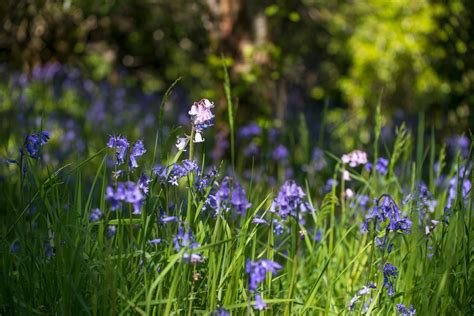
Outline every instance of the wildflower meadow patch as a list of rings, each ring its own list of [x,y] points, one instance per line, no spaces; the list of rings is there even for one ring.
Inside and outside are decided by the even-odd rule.
[[[16,131],[2,150],[0,185],[1,220],[0,235],[0,315],[68,314],[221,315],[379,315],[472,315],[474,311],[474,258],[472,140],[465,134],[444,144],[423,130],[415,137],[405,124],[399,125],[393,142],[386,142],[381,133],[382,105],[378,103],[373,148],[357,148],[347,153],[332,152],[330,143],[322,147],[308,138],[304,123],[292,130],[267,122],[252,121],[240,127],[233,122],[238,112],[232,101],[230,86],[226,80],[227,103],[201,99],[188,105],[181,124],[177,116],[165,119],[164,106],[172,93],[172,88],[162,97],[158,115],[145,105],[140,112],[126,114],[107,110],[105,104],[93,103],[86,115],[65,120],[30,111],[38,120],[22,115],[27,134]],[[214,128],[220,121],[230,127],[222,137]],[[30,86],[40,85],[45,88],[36,96],[48,98],[48,84],[32,82]],[[62,98],[45,102],[64,102]]]

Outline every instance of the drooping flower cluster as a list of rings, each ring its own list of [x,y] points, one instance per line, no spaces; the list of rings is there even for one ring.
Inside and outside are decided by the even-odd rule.
[[[110,136],[109,140],[107,144],[107,147],[116,149],[115,150],[116,164],[119,165],[123,164],[125,160],[127,149],[128,149],[130,145],[126,137],[122,136],[118,135],[120,136]]]
[[[268,272],[270,272],[274,275],[276,275],[278,270],[279,270],[283,267],[279,264],[270,260],[264,259],[254,262],[247,260],[246,267],[246,272],[249,277],[249,290],[253,293],[257,291],[258,287],[265,279]],[[255,296],[256,303],[254,307],[259,310],[265,309],[266,305],[261,298],[260,294],[256,293]]]
[[[120,135],[116,136],[112,135],[114,136],[110,136],[109,140],[107,143],[107,147],[112,148],[115,150],[116,165],[118,166],[123,164],[125,162],[127,151],[130,145],[126,137]],[[146,151],[142,140],[137,140],[134,144],[131,151],[129,156],[129,160],[128,164],[130,169],[134,169],[138,167],[137,158],[143,155]]]
[[[39,158],[40,148],[47,143],[50,137],[50,133],[47,131],[41,131],[34,134],[28,135],[25,139],[24,146],[30,157],[34,159],[38,159]]]
[[[383,274],[384,278],[383,285],[384,287],[388,287],[388,291],[387,292],[389,296],[391,296],[395,295],[395,292],[393,286],[394,281],[397,277],[398,276],[398,272],[397,268],[393,265],[389,263],[386,263],[383,268]]]
[[[192,263],[193,264],[201,262],[204,260],[200,253],[194,252],[192,250],[200,246],[200,244],[196,243],[193,235],[191,231],[185,229],[181,226],[178,227],[178,232],[175,236],[173,240],[175,252],[179,252],[183,247],[190,249],[185,251],[183,255],[183,260],[188,263]]]
[[[133,214],[137,215],[141,213],[141,207],[145,199],[145,192],[141,189],[139,185],[131,181],[118,183],[114,191],[114,187],[107,187],[105,196],[106,200],[111,203],[111,210],[116,210],[121,207],[123,201],[133,205]]]
[[[433,197],[431,193],[425,184],[421,183],[417,189],[414,192],[407,195],[402,204],[405,205],[410,202],[413,209],[417,211],[418,215],[418,223],[419,227],[425,230],[425,234],[429,235],[434,228],[439,224],[439,221],[433,219],[430,215],[434,213],[437,202]]]
[[[132,150],[130,154],[129,165],[130,168],[133,169],[138,167],[138,162],[137,164],[136,158],[141,156],[146,153],[146,149],[145,148],[142,140],[137,140],[132,148]]]
[[[389,161],[388,159],[381,157],[377,160],[375,168],[378,174],[385,175],[388,173]],[[373,166],[372,163],[367,163],[364,168],[368,171],[372,171]]]
[[[181,178],[186,177],[192,172],[198,173],[200,169],[196,162],[188,160],[185,160],[180,163],[175,163],[169,167],[165,167],[158,165],[153,168],[153,172],[158,178],[159,182],[163,183],[167,182],[177,187]]]
[[[459,191],[461,194],[461,199],[467,199],[472,188],[472,184],[469,176],[471,171],[471,167],[461,166],[454,176],[450,180],[448,186],[448,196],[446,206],[448,208],[452,208],[455,201],[458,197],[458,182],[459,184]]]
[[[215,104],[207,99],[201,99],[200,101],[194,102],[190,109],[188,113],[190,115],[194,130],[194,137],[193,142],[196,143],[202,142],[205,140],[202,135],[203,131],[214,124],[214,115],[211,110]],[[184,137],[178,137],[176,145],[179,150],[184,150],[189,142],[189,135]]]
[[[361,297],[365,296],[370,295],[371,290],[376,289],[376,285],[373,283],[369,283],[360,290],[359,290],[355,296],[351,299],[348,307],[351,312],[354,310],[356,302],[358,302]],[[368,298],[370,299],[364,303],[363,311],[364,313],[368,311],[369,306],[372,301],[372,298]]]
[[[303,201],[303,199],[306,195],[301,187],[296,184],[293,180],[287,180],[281,187],[277,197],[274,200],[270,208],[270,212],[274,213],[278,213],[284,221],[289,215],[295,218],[298,218],[298,209],[300,213],[305,213],[313,210],[308,202]]]
[[[293,180],[287,180],[281,187],[277,196],[272,203],[269,210],[271,213],[275,213],[279,215],[280,219],[273,219],[273,230],[276,235],[282,235],[285,231],[285,227],[284,223],[289,217],[293,217],[302,224],[304,223],[304,214],[315,211],[308,202],[303,200],[306,195],[301,187],[296,184]]]
[[[205,203],[204,209],[213,209],[216,215],[223,212],[227,212],[233,209],[238,215],[245,216],[247,210],[251,207],[251,203],[249,203],[245,190],[238,181],[232,178],[227,176],[221,182],[218,186],[217,190],[213,190],[209,195]]]
[[[369,227],[369,223],[374,222],[376,225],[376,229],[379,230],[381,224],[387,224],[386,229],[387,234],[391,231],[405,233],[405,234],[409,233],[412,225],[412,223],[408,217],[402,217],[399,207],[397,205],[390,195],[384,193],[380,198],[374,200],[374,205],[373,209],[366,214],[365,219],[363,223],[361,228],[361,232],[367,232]]]
[[[359,165],[364,165],[368,162],[366,153],[360,150],[354,150],[348,154],[342,155],[341,159],[344,164],[349,164],[350,167],[356,167]]]
[[[412,306],[414,305],[410,305],[410,307],[408,308],[403,304],[397,304],[396,307],[399,314],[399,316],[412,316],[416,314],[416,309]]]
[[[92,209],[89,217],[89,221],[92,222],[98,221],[102,216],[102,213],[100,209],[99,208],[96,208]]]

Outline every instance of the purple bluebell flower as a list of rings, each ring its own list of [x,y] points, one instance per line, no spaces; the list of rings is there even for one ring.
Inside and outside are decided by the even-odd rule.
[[[246,139],[261,135],[262,131],[258,124],[254,122],[253,122],[240,128],[238,132],[239,137]]]
[[[320,242],[322,239],[322,230],[320,229],[319,228],[316,232],[315,237],[314,235],[314,239],[316,242]]]
[[[95,208],[93,209],[92,209],[89,217],[89,221],[92,222],[98,221],[102,216],[102,213],[99,208]]]
[[[148,194],[149,190],[149,184],[151,181],[151,180],[146,174],[142,174],[139,178],[137,183],[139,188],[140,189],[141,189],[144,194]]]
[[[463,158],[467,159],[469,155],[470,139],[466,136],[453,136],[447,139],[447,141],[448,146],[453,155],[457,151],[459,150]]]
[[[155,238],[157,239],[148,240],[148,243],[151,245],[156,245],[161,243],[162,241],[162,239],[160,238]]]
[[[116,149],[115,150],[116,164],[120,165],[124,163],[127,150],[128,149],[130,145],[126,137],[122,136],[118,135],[120,136],[110,136],[109,140],[107,144],[107,147]]]
[[[115,234],[117,229],[115,225],[112,225],[108,226],[108,234],[109,238],[113,237]]]
[[[50,133],[47,131],[41,131],[39,132],[34,134],[28,135],[25,139],[24,145],[26,150],[31,158],[38,159],[39,157],[40,148],[47,143],[50,137]]]
[[[164,224],[170,223],[173,222],[177,222],[178,220],[179,219],[175,216],[170,216],[164,215],[160,218],[160,222]]]
[[[376,166],[377,173],[381,174],[382,175],[386,175],[388,172],[389,160],[388,160],[384,158],[380,157],[377,161]]]
[[[286,161],[289,155],[289,151],[288,150],[285,146],[280,144],[272,151],[272,156],[273,160],[277,161],[284,162]]]
[[[246,265],[246,272],[249,276],[249,289],[251,292],[255,292],[260,284],[264,281],[266,276],[267,272],[271,272],[273,275],[277,274],[277,270],[279,270],[283,267],[279,264],[270,260],[263,259],[258,261],[254,262],[247,260]]]
[[[202,172],[199,172],[196,177],[195,184],[196,190],[202,193],[212,184],[212,182],[217,175],[217,168],[213,167],[204,175],[202,175]]]
[[[354,311],[355,307],[355,303],[360,299],[360,296],[358,295],[354,295],[356,296],[352,297],[349,303],[348,308],[350,312]]]
[[[284,233],[285,229],[284,225],[276,219],[274,219],[273,222],[273,228],[274,232],[277,236],[281,236]]]
[[[221,307],[219,308],[211,314],[213,315],[211,316],[230,316],[230,313],[225,309]]]
[[[254,217],[252,221],[252,223],[261,224],[267,224],[267,222],[264,218]]]
[[[274,213],[277,212],[283,218],[281,219],[286,219],[289,215],[296,218],[297,216],[297,211],[298,207],[302,213],[312,210],[308,208],[309,204],[303,202],[303,198],[305,194],[302,188],[293,181],[288,179],[282,186],[278,194],[277,198],[275,198],[271,206],[270,211]]]
[[[162,183],[166,183],[166,181],[168,174],[168,168],[160,165],[156,165],[152,170],[153,170],[153,174],[157,176],[159,182]]]
[[[175,252],[179,252],[183,247],[190,249],[183,254],[183,261],[189,263],[195,264],[196,263],[204,261],[202,257],[199,253],[192,252],[192,250],[200,246],[199,244],[194,241],[194,236],[190,230],[186,231],[184,229],[181,225],[178,228],[178,232],[175,236],[173,240]]]
[[[112,187],[107,187],[105,196],[106,200],[111,203],[111,210],[115,210],[120,207],[122,201],[132,204],[134,209],[133,214],[138,215],[142,213],[140,209],[145,197],[138,185],[133,182],[129,181],[124,183],[119,182],[115,191]]]
[[[197,162],[193,161],[186,159],[187,160],[183,160],[181,164],[182,166],[186,171],[188,173],[195,171],[198,172],[200,168],[199,167],[196,163]]]
[[[388,287],[388,295],[391,296],[395,295],[395,292],[393,287],[393,283],[395,279],[396,279],[398,275],[398,271],[396,267],[389,263],[386,263],[383,268],[383,277],[384,275],[383,287]]]
[[[129,161],[129,166],[132,170],[133,169],[138,167],[138,162],[137,164],[136,158],[141,156],[146,153],[146,149],[145,148],[142,140],[137,140],[133,146],[130,154]]]
[[[246,211],[251,207],[251,203],[249,203],[247,198],[246,193],[242,186],[238,183],[235,183],[234,187],[232,191],[232,195],[231,202],[230,202],[233,207],[240,215],[245,216]]]
[[[368,284],[364,286],[361,290],[359,290],[355,296],[351,299],[348,307],[349,311],[353,311],[355,307],[355,303],[361,298],[364,296],[369,295],[370,295],[371,290],[376,289],[376,285],[373,283],[369,282]],[[368,309],[368,305],[370,305],[371,299],[369,299],[369,304],[365,304],[364,307],[364,309]]]
[[[181,178],[186,176],[188,172],[187,172],[185,168],[180,165],[176,163],[177,164],[172,165],[170,173],[168,182],[173,185],[176,186],[180,185],[179,184],[178,182]]]
[[[371,172],[373,168],[373,164],[369,162],[368,163],[364,165],[364,169],[368,171],[369,172]]]
[[[416,314],[416,311],[412,304],[408,309],[404,304],[397,304],[396,307],[399,314],[399,316],[411,316]]]
[[[455,201],[458,197],[458,182],[459,182],[461,197],[463,199],[467,199],[472,188],[471,180],[470,182],[469,178],[470,170],[466,170],[466,167],[462,166],[458,172],[450,179],[448,186],[448,197],[446,206],[449,208],[452,208]]]
[[[365,219],[363,223],[361,228],[361,232],[367,232],[368,227],[370,222],[374,221],[378,224],[386,223],[387,219],[388,221],[387,229],[396,232],[400,232],[405,234],[409,233],[413,224],[408,217],[401,217],[400,210],[394,200],[387,194],[383,194],[380,198],[374,200],[374,205],[373,209],[366,214]]]
[[[338,187],[338,181],[336,179],[330,178],[326,181],[326,183],[324,187],[324,192],[331,192],[333,187],[334,186]]]
[[[266,308],[267,306],[268,305],[264,302],[263,301],[260,294],[255,294],[255,303],[254,308],[258,310],[262,310]]]

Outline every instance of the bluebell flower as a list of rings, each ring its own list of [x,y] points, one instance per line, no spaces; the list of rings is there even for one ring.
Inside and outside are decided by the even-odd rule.
[[[115,235],[116,231],[116,229],[117,229],[115,225],[110,225],[108,228],[108,234],[109,238],[113,237]]]
[[[138,162],[137,164],[136,158],[141,156],[146,153],[146,149],[145,148],[142,140],[137,140],[133,146],[130,154],[129,161],[129,166],[132,170],[133,169],[138,167]]]
[[[124,163],[127,150],[128,149],[130,145],[126,137],[122,136],[118,135],[120,136],[110,136],[109,140],[107,144],[107,147],[116,149],[115,150],[116,164],[120,165]]]
[[[246,193],[242,186],[238,183],[236,183],[233,188],[232,193],[231,204],[233,207],[240,215],[245,216],[246,211],[251,207],[251,203],[249,203],[247,198]]]
[[[377,159],[376,168],[378,174],[384,175],[388,173],[389,160],[386,159],[382,157],[381,157]]]
[[[447,139],[447,141],[448,147],[453,154],[457,151],[459,150],[463,158],[467,159],[469,155],[470,139],[466,136],[453,136]]]
[[[355,303],[361,298],[364,296],[370,295],[371,290],[376,289],[376,285],[370,282],[366,285],[360,290],[357,293],[350,301],[348,307],[349,311],[353,311],[355,307]],[[372,300],[370,297],[368,303],[364,304],[364,309],[367,310],[369,305]]]
[[[41,131],[39,132],[34,134],[28,135],[25,139],[24,145],[26,150],[31,158],[38,159],[39,157],[40,148],[47,143],[50,137],[50,133],[47,131]]]
[[[188,114],[190,115],[196,131],[202,131],[207,128],[213,125],[213,120],[214,116],[211,110],[215,104],[207,99],[201,99],[200,101],[194,102]]]
[[[289,151],[288,150],[285,146],[280,144],[272,151],[272,156],[273,160],[277,161],[284,162],[286,161],[289,155]]]
[[[195,186],[196,190],[202,193],[212,184],[212,182],[217,175],[217,168],[213,167],[204,175],[202,175],[202,172],[199,172],[196,177],[195,182]]]
[[[284,233],[285,229],[284,225],[276,219],[274,219],[273,222],[273,228],[274,232],[277,236],[281,236]]]
[[[156,245],[161,243],[162,241],[162,239],[160,238],[155,238],[157,239],[148,240],[148,243],[151,245]]]
[[[303,213],[309,211],[313,211],[309,204],[304,202],[303,198],[305,194],[302,188],[293,181],[288,179],[281,187],[277,197],[274,200],[270,208],[270,212],[278,212],[282,219],[286,219],[288,216],[297,217],[297,208]]]
[[[261,224],[267,224],[267,222],[264,218],[254,217],[252,221],[252,223]]]
[[[225,309],[221,307],[219,308],[211,314],[213,315],[211,316],[230,316],[230,313]]]
[[[261,135],[262,131],[258,124],[254,122],[252,122],[240,128],[238,132],[239,137],[246,139]]]
[[[154,175],[157,176],[159,182],[162,183],[166,183],[166,181],[168,174],[168,168],[160,165],[156,165],[152,170]]]
[[[338,186],[338,181],[336,179],[330,178],[326,181],[326,183],[323,190],[327,193],[332,191],[333,186]]]
[[[170,223],[173,222],[177,222],[178,220],[179,219],[175,216],[170,216],[164,215],[160,218],[160,222],[164,224]]]
[[[373,209],[366,214],[365,219],[363,223],[361,228],[361,232],[367,232],[368,228],[370,222],[375,222],[378,224],[382,224],[388,222],[387,229],[396,232],[400,232],[405,234],[409,233],[413,224],[408,217],[401,217],[400,210],[394,200],[387,194],[383,194],[380,198],[374,200],[374,205]]]
[[[148,194],[149,190],[149,184],[151,181],[151,180],[146,174],[142,174],[139,178],[137,183],[139,188],[140,189],[141,189],[144,194]]]
[[[386,263],[383,268],[383,274],[384,278],[383,285],[384,287],[388,287],[388,295],[391,296],[395,295],[395,292],[393,287],[393,283],[395,279],[396,279],[398,275],[398,271],[396,267],[389,263]]]
[[[416,311],[412,304],[408,309],[404,304],[397,304],[396,307],[399,314],[399,316],[411,316],[416,314]]]
[[[255,303],[254,308],[258,310],[262,310],[266,308],[267,306],[268,305],[264,302],[263,301],[260,294],[255,294]]]
[[[184,247],[188,248],[191,251],[186,251],[183,255],[183,261],[185,262],[193,264],[204,261],[200,253],[192,252],[192,250],[200,246],[199,244],[194,241],[194,236],[190,230],[186,231],[184,229],[181,225],[178,228],[178,232],[175,236],[173,240],[174,246],[175,251],[178,252]]]
[[[89,221],[92,222],[98,221],[102,216],[102,213],[99,208],[95,208],[93,209],[92,209],[89,217]]]
[[[254,262],[247,260],[246,265],[246,272],[249,276],[249,289],[251,292],[255,292],[260,284],[265,280],[267,272],[271,272],[273,275],[277,274],[277,270],[279,270],[283,267],[279,264],[270,260],[264,259]]]
[[[145,196],[142,192],[138,185],[133,182],[129,181],[124,183],[121,182],[117,184],[115,191],[112,187],[107,187],[105,196],[106,200],[111,203],[111,210],[117,210],[121,205],[121,201],[132,204],[134,209],[133,214],[137,215],[141,214],[140,208],[144,201]]]

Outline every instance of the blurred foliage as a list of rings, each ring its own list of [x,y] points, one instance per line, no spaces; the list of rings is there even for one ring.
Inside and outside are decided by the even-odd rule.
[[[459,133],[474,125],[472,117],[474,66],[474,50],[473,31],[474,3],[468,0],[398,0],[394,1],[374,0],[367,1],[309,0],[292,1],[204,0],[194,1],[136,0],[95,1],[87,0],[21,0],[15,1],[7,0],[0,3],[0,61],[10,69],[20,69],[25,73],[31,73],[36,65],[54,61],[75,66],[96,81],[105,80],[114,85],[125,81],[130,85],[139,85],[147,92],[164,91],[177,77],[182,77],[180,84],[191,100],[206,96],[224,105],[221,54],[230,68],[234,94],[238,105],[238,125],[251,118],[275,118],[279,120],[297,120],[301,111],[306,115],[312,135],[317,135],[324,103],[328,104],[327,120],[331,135],[341,140],[341,145],[346,148],[371,142],[370,125],[377,98],[383,89],[383,111],[387,125],[395,124],[399,117],[409,118],[421,111],[429,113],[427,123],[444,132]]]

